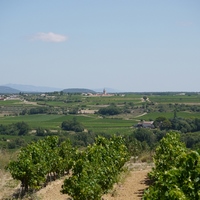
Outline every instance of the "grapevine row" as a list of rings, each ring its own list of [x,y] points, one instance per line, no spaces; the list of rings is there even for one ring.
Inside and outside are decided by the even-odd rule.
[[[180,136],[178,133],[170,132],[161,140],[159,145],[156,150],[156,155],[155,153],[154,159],[155,167],[149,175],[151,179],[155,182],[146,190],[142,200],[152,200],[150,199],[158,200],[162,199],[163,200],[200,200],[200,157],[198,153],[199,152],[188,150],[182,142],[180,142]]]
[[[62,193],[67,193],[75,200],[85,200],[89,199],[91,200],[95,199],[96,200],[100,199],[102,195],[112,188],[113,184],[117,182],[118,176],[129,157],[128,152],[122,137],[113,137],[109,139],[106,139],[102,137],[98,137],[93,145],[89,145],[84,151],[78,151],[73,148],[68,140],[60,144],[57,136],[50,136],[31,144],[26,147],[21,149],[16,161],[11,161],[7,167],[14,179],[20,180],[24,192],[26,192],[30,189],[39,189],[48,183],[52,177],[59,177],[70,171],[72,172],[71,176],[64,181],[62,188]]]
[[[102,195],[112,188],[113,184],[117,181],[118,176],[121,171],[123,166],[128,158],[128,153],[126,147],[122,138],[120,137],[113,137],[109,140],[102,137],[98,137],[94,145],[88,146],[85,151],[80,153],[72,169],[72,176],[65,180],[62,188],[62,192],[70,195],[75,200],[96,200],[100,199]]]
[[[30,189],[39,189],[49,181],[51,181],[51,177],[58,177],[69,171],[72,167],[74,151],[69,140],[64,141],[60,144],[57,136],[49,136],[44,139],[37,142],[33,142],[26,147],[21,149],[16,161],[11,161],[7,167],[11,174],[13,178],[21,181],[21,186],[26,193]]]

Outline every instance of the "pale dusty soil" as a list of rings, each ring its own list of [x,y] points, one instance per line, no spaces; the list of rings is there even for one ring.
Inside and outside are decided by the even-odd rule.
[[[35,102],[23,101],[24,105],[25,104],[38,105],[37,102]]]
[[[134,169],[137,171],[130,171],[126,176],[122,182],[115,185],[114,189],[108,194],[104,195],[102,199],[107,200],[140,200],[142,196],[144,189],[148,187],[146,183],[148,179],[147,180],[147,175],[150,171],[151,167],[145,167],[145,169],[142,169],[140,165],[139,169]],[[60,193],[62,183],[63,185],[63,178],[52,183],[45,188],[42,189],[36,194],[39,199],[44,200],[69,200],[70,198],[68,195],[64,195]]]
[[[38,199],[45,200],[66,200],[70,197],[68,195],[64,194],[63,194],[60,192],[62,184],[63,184],[64,178],[58,180],[53,182],[47,186],[48,187],[41,189],[38,193],[37,191],[36,197],[37,195]]]
[[[85,109],[87,110],[82,110],[78,112],[81,114],[93,114],[97,111],[99,110],[93,110]]]
[[[0,170],[0,199],[2,199],[9,196],[14,192],[14,187],[15,189],[18,185],[19,187],[19,182],[15,180],[13,180],[9,173],[5,173],[5,171]]]
[[[148,187],[146,184],[147,178],[147,173],[151,170],[143,170],[139,171],[131,171],[129,175],[125,180],[123,183],[117,185],[111,194],[105,195],[103,196],[104,200],[138,200],[142,197],[144,189]]]

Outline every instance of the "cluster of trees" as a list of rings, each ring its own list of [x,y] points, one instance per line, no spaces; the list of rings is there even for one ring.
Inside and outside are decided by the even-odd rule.
[[[41,127],[37,127],[36,130],[36,134],[34,135],[39,136],[50,136],[55,134],[59,134],[57,132],[55,133],[51,132],[49,129],[47,129]]]
[[[174,117],[173,119],[168,119],[164,117],[159,117],[154,121],[154,125],[156,128],[160,128],[162,130],[167,130],[171,129],[179,131],[183,133],[192,132],[200,131],[200,119],[196,118],[192,119],[187,119]]]
[[[200,112],[200,106],[198,105],[190,105],[182,104],[178,104],[172,105],[174,104],[169,104],[169,106],[177,110],[178,111],[185,111],[196,112]]]
[[[12,139],[8,140],[4,137],[3,136],[0,140],[2,141],[6,141],[6,143],[1,144],[1,148],[4,149],[14,149],[24,147],[28,144],[27,143],[23,138],[19,137]]]
[[[46,107],[37,107],[33,108],[29,109],[31,110],[25,109],[19,114],[23,115],[30,114],[30,115],[35,114],[43,114],[48,113],[49,109]]]
[[[16,135],[20,136],[23,135],[27,135],[30,129],[29,125],[26,123],[22,121],[22,122],[13,123],[8,125],[4,125],[0,124],[0,135]]]
[[[200,136],[199,132],[192,132],[194,133],[181,134],[181,141],[183,141],[186,145],[187,148],[190,148],[195,150],[200,149]]]
[[[161,200],[159,199],[166,200],[178,200],[176,199],[189,200],[200,199],[199,187],[200,185],[200,157],[198,152],[189,150],[185,147],[184,143],[180,142],[180,136],[178,133],[170,132],[160,141],[159,145],[156,149],[154,160],[155,166],[149,176],[153,183],[145,192],[143,198],[145,200]]]
[[[89,130],[88,132],[76,132],[73,134],[69,134],[68,137],[72,143],[74,145],[72,146],[81,147],[87,147],[89,145],[94,143],[97,136],[101,136],[107,139],[108,139],[112,136],[111,135],[103,132],[102,133],[98,133],[98,134],[94,132]]]
[[[119,107],[111,105],[109,106],[104,108],[100,108],[97,113],[101,115],[116,115],[122,113],[122,111]]]
[[[134,148],[134,153],[138,152],[137,155],[143,151],[151,149],[154,149],[158,143],[166,134],[169,130],[167,129],[162,130],[158,129],[151,129],[143,128],[139,128],[135,130],[134,130],[132,134],[127,135],[123,136],[126,138],[127,147],[128,146],[130,150],[132,153]],[[187,148],[196,149],[200,148],[200,136],[199,132],[195,132],[189,133],[184,134],[179,131],[177,132],[181,133],[181,141],[185,143]],[[135,147],[132,146],[136,145],[135,146]]]
[[[113,103],[112,102],[109,106],[102,108],[100,108],[97,113],[97,114],[104,115],[109,115],[107,116],[113,115],[117,115],[123,113],[131,113],[133,111],[134,107],[134,106],[133,102],[124,102],[124,106],[123,107],[119,107],[117,106]],[[138,109],[138,107],[135,107],[135,109]]]
[[[160,103],[156,104],[154,102],[150,101],[145,101],[142,106],[147,112],[172,112],[176,110],[178,112],[182,111],[195,112],[199,112],[200,110],[200,106],[198,105],[194,105],[180,104],[176,103],[172,104],[174,103],[164,104]],[[157,99],[160,100],[162,99]]]
[[[154,150],[158,142],[166,135],[166,131],[148,129],[146,128],[138,128],[140,129],[136,129],[130,134],[128,134],[124,135],[126,145],[130,154],[131,155],[135,157],[140,157],[140,155],[144,152],[150,152]]]
[[[47,107],[39,107],[35,108],[31,108],[29,111],[29,114],[42,114],[47,113],[48,109]]]
[[[73,120],[67,120],[62,122],[61,127],[63,130],[70,131],[80,132],[84,131],[84,127],[80,122],[79,123],[75,117],[74,116]]]
[[[47,106],[43,107],[45,106],[39,106],[41,107],[30,108],[32,109],[27,109],[27,108],[22,110],[20,113],[20,115],[26,115],[43,114],[61,114],[59,113],[66,114],[78,114],[79,108],[80,107],[76,107],[70,108],[69,109],[65,107],[61,107]]]

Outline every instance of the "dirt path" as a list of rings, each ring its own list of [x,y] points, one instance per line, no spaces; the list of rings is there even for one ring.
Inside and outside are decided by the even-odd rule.
[[[111,193],[103,196],[103,200],[137,200],[141,199],[143,192],[144,189],[148,187],[146,184],[147,176],[147,175],[150,170],[148,167],[147,169],[134,171],[130,171],[127,176],[123,181],[123,182],[116,185]],[[63,184],[64,179],[60,179],[60,180],[54,182],[49,185],[45,188],[42,189],[36,194],[39,199],[46,200],[67,200],[71,198],[67,195],[64,195],[60,193],[62,183]]]
[[[105,195],[103,197],[104,200],[140,200],[143,194],[144,188],[145,190],[148,186],[146,185],[147,175],[150,170],[143,170],[139,171],[131,171],[129,175],[125,180],[123,183],[117,185],[111,194]]]
[[[145,111],[145,113],[135,116],[135,118],[136,118],[146,115],[147,113]]]

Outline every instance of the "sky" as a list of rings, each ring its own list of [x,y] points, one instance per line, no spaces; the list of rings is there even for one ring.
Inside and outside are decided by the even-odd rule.
[[[36,0],[32,1],[22,0],[0,0],[0,85],[4,85],[8,83],[50,87],[66,89],[67,88],[86,88],[90,89],[111,88],[121,91],[128,92],[145,92],[186,91],[200,92],[200,0],[83,0],[79,1],[75,0]]]

